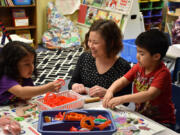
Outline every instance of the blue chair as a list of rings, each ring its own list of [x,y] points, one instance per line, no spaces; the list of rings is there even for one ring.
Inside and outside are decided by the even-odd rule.
[[[179,133],[180,133],[180,84],[179,86],[175,84],[172,84],[172,100],[175,106],[176,112],[175,110],[176,116],[176,124],[175,131]]]
[[[180,81],[180,58],[179,56],[176,60],[174,69],[172,79],[173,84],[175,82]],[[180,83],[180,82],[177,82],[179,83]]]

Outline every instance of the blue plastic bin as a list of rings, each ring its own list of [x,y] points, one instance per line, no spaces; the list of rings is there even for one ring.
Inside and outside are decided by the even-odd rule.
[[[43,135],[112,135],[115,131],[116,133],[117,129],[115,125],[114,121],[110,112],[105,110],[50,110],[48,111],[44,111],[40,112],[39,116],[38,127],[38,131]],[[101,115],[112,121],[111,125],[103,130],[102,131],[98,130],[94,130],[81,132],[72,132],[68,130],[73,126],[78,127],[76,126],[80,126],[80,122],[76,121],[70,121],[66,122],[66,121],[62,124],[58,122],[58,125],[57,122],[53,122],[45,123],[44,121],[44,117],[47,116],[53,117],[59,113],[60,112],[68,112],[66,111],[79,112],[84,111],[88,113],[85,115],[89,115],[97,117],[99,115]]]
[[[30,5],[31,4],[31,0],[13,0],[14,5]]]
[[[128,61],[128,62],[137,63],[136,55],[137,53],[135,42],[135,39],[129,39],[127,40],[123,40],[123,43],[124,47],[121,53],[121,57]]]

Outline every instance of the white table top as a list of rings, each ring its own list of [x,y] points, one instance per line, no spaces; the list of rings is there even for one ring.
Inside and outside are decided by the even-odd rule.
[[[121,110],[125,111],[129,111],[138,116],[148,121],[149,121],[155,125],[157,125],[164,128],[164,130],[158,133],[155,134],[158,135],[179,135],[179,134],[168,128],[148,118],[138,113],[133,111],[126,107],[122,105],[118,107],[115,112],[120,112]],[[97,102],[93,103],[85,104],[83,109],[107,109],[102,107],[102,102]],[[139,135],[141,135],[140,133]]]

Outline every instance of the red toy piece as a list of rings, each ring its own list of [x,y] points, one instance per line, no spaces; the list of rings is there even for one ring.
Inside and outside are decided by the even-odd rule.
[[[107,118],[101,115],[99,115],[98,114],[97,119],[106,119],[107,121]]]
[[[102,130],[107,127],[111,124],[111,120],[107,120],[107,121],[101,124],[96,126],[98,128],[101,130]]]
[[[81,128],[86,128],[90,130],[92,130],[95,126],[95,124],[92,118],[88,117],[84,117],[84,119],[83,117],[80,123]],[[85,122],[88,121],[90,122],[90,125]]]
[[[70,131],[75,132],[77,132],[79,130],[73,126],[70,128]]]
[[[65,84],[65,80],[63,79],[58,79],[58,81],[62,82],[62,86],[66,85]]]

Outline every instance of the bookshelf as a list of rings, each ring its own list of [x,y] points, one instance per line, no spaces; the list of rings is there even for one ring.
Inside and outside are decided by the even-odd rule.
[[[148,0],[150,1],[139,0],[139,5],[141,13],[142,12],[144,20],[145,28],[146,30],[150,30],[152,28],[157,28],[161,29],[162,21],[163,17],[162,16],[162,12],[164,4],[164,1],[162,0]]]
[[[143,17],[139,9],[138,1],[130,0],[116,0],[116,2],[114,6],[112,3],[106,3],[109,2],[113,2],[110,0],[101,0],[103,4],[96,6],[98,4],[90,3],[86,3],[87,0],[84,0],[80,6],[78,18],[77,25],[79,29],[82,41],[83,40],[84,40],[85,33],[88,31],[91,24],[91,21],[89,24],[87,21],[87,16],[90,11],[88,11],[92,9],[93,14],[94,14],[95,11],[95,15],[92,15],[94,18],[94,20],[101,18],[106,19],[112,19],[109,17],[111,13],[112,14],[116,14],[116,20],[113,19],[116,23],[117,20],[119,20],[117,23],[121,30],[124,36],[124,39],[135,39],[141,32],[145,31],[144,26]],[[102,16],[100,18],[99,15],[99,11],[100,11],[104,12]],[[122,6],[121,4],[122,2],[126,2],[122,4],[124,5]],[[118,19],[117,16],[120,16]],[[112,7],[108,6],[111,5]],[[108,15],[105,14],[107,13]],[[97,0],[93,0],[95,1]]]
[[[166,21],[165,28],[165,32],[167,32],[171,35],[169,36],[172,36],[171,32],[172,30],[172,26],[173,28],[174,23],[178,18],[180,15],[180,1],[178,0],[168,0],[167,6]]]
[[[36,49],[38,47],[37,38],[37,0],[33,0],[32,4],[30,5],[7,5],[9,6],[5,5],[0,5],[0,19],[6,28],[7,31],[11,34],[15,34],[16,32],[16,30],[26,30],[30,31],[31,38],[33,39],[34,48]],[[28,17],[29,21],[29,25],[27,26],[22,26],[16,27],[14,26],[14,22],[12,14],[12,10],[15,9],[24,9],[27,17]]]

